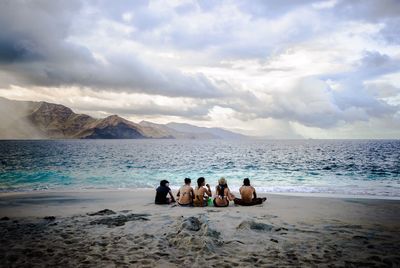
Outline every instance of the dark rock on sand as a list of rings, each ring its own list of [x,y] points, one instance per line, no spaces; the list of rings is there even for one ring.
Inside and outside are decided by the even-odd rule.
[[[175,230],[166,235],[166,241],[163,241],[161,244],[163,251],[170,251],[170,247],[185,252],[191,250],[198,252],[209,253],[214,253],[216,248],[220,247],[224,243],[220,238],[221,234],[217,231],[212,229],[209,225],[207,220],[201,217],[195,217],[191,217],[183,218],[180,223],[177,224]]]
[[[191,216],[187,218],[183,219],[179,232],[186,230],[191,231],[196,231],[194,232],[202,231],[203,235],[207,236],[208,237],[218,239],[220,236],[220,232],[214,230],[210,228],[209,227],[207,222],[196,217]]]
[[[274,226],[267,224],[257,222],[253,221],[242,221],[237,228],[238,229],[249,229],[257,231],[272,231],[274,228]]]
[[[55,216],[47,216],[45,217],[44,218],[44,219],[50,221],[54,221],[56,219]]]
[[[367,237],[358,235],[354,235],[352,238],[357,240],[368,239]]]
[[[378,256],[373,255],[373,256],[368,257],[367,260],[379,262],[383,261],[382,260],[382,258]]]
[[[277,243],[278,243],[278,240],[271,238],[270,241]]]
[[[188,217],[183,221],[182,226],[183,228],[192,231],[199,231],[201,227],[201,223],[202,224],[198,218],[194,217]]]
[[[119,212],[124,213],[128,213],[132,210],[122,210]]]
[[[102,225],[106,225],[109,227],[123,226],[126,222],[131,221],[146,221],[150,220],[146,217],[151,215],[148,214],[131,214],[127,215],[120,215],[113,217],[108,217],[95,220],[90,222],[91,225],[95,225],[99,224]]]
[[[2,217],[0,220],[3,221],[7,221],[11,219],[8,217]]]
[[[113,211],[108,209],[104,209],[94,213],[88,213],[89,216],[95,216],[110,215],[116,214],[117,213]]]

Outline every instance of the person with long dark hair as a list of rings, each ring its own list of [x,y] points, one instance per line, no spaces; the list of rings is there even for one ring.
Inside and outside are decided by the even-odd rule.
[[[228,207],[229,205],[229,201],[233,201],[235,197],[233,196],[235,195],[231,194],[230,189],[229,189],[225,178],[223,177],[222,177],[218,180],[218,184],[216,187],[216,193],[215,197],[213,201],[215,207]]]
[[[170,188],[169,187],[169,182],[166,180],[161,180],[160,183],[160,185],[156,190],[155,204],[169,204],[175,202],[175,200],[172,193]],[[168,193],[170,196],[170,198],[167,198]]]
[[[254,187],[250,185],[250,180],[246,177],[243,181],[243,186],[240,187],[239,191],[241,195],[241,199],[237,198],[234,199],[234,203],[237,205],[247,206],[251,206],[261,204],[266,201],[267,198],[258,198]]]
[[[207,184],[205,183],[205,179],[204,177],[200,177],[199,179],[198,177],[197,184],[198,184],[194,191],[195,197],[193,203],[194,206],[199,207],[203,207],[207,206],[208,198],[212,196],[212,193],[209,184]]]

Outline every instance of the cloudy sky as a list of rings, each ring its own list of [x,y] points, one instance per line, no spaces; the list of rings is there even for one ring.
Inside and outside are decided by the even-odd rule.
[[[216,126],[238,131],[245,134],[279,138],[400,138],[400,0],[298,1],[285,0],[277,1],[215,0],[193,1],[52,1],[1,0],[0,5],[0,96],[21,100],[41,100],[64,104],[79,112],[99,117],[116,114],[137,122],[143,119],[160,123],[175,121],[211,127]]]

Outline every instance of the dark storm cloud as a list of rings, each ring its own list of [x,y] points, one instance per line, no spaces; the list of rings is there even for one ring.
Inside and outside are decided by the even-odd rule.
[[[358,76],[362,76],[362,78],[372,78],[373,76],[377,76],[395,72],[400,71],[400,60],[392,58],[387,55],[381,53],[377,51],[366,51],[362,59],[361,59],[359,68],[357,70]]]
[[[254,1],[239,0],[237,5],[241,8],[239,9],[255,17],[271,18],[275,18],[284,15],[289,12],[297,8],[321,1],[317,0],[297,0],[299,1],[285,0],[276,1],[270,0],[252,0]]]
[[[372,79],[379,76],[399,72],[400,70],[400,59],[391,57],[378,51],[364,51],[362,57],[358,61],[353,64],[353,71],[339,72],[332,74],[326,74],[318,76],[322,79],[331,79],[336,81],[340,81],[346,84],[351,84],[354,86],[355,83],[360,84],[365,80]]]
[[[366,22],[383,24],[383,28],[380,33],[383,38],[389,43],[400,44],[400,31],[398,30],[400,26],[400,21],[399,17],[400,11],[400,1],[396,0],[358,0],[346,1],[342,0],[334,7],[333,11],[337,17],[345,18],[347,20],[358,20]]]
[[[93,54],[88,48],[71,43],[67,39],[71,24],[80,11],[81,5],[73,1],[17,1],[4,1],[0,3],[0,45],[1,51],[0,56],[1,72],[10,75],[9,81],[17,81],[24,85],[53,86],[78,86],[114,90],[121,90],[129,92],[140,92],[170,96],[188,96],[196,98],[219,97],[223,95],[213,83],[208,78],[201,74],[187,75],[171,67],[164,69],[155,68],[144,62],[134,54],[114,54],[107,57],[108,64],[103,64],[94,58]]]
[[[117,114],[121,116],[142,115],[149,115],[156,116],[154,115],[163,116],[182,116],[188,118],[200,118],[205,119],[209,111],[212,107],[206,103],[202,104],[195,105],[188,107],[182,107],[178,105],[176,107],[164,106],[159,105],[154,102],[143,105],[139,105],[127,107],[106,107],[107,113]],[[104,110],[106,108],[104,106],[96,105],[85,105],[85,111],[91,111],[91,112]]]
[[[25,84],[31,83],[35,85],[46,86],[62,86],[66,85],[87,87],[112,91],[117,91],[136,92],[176,97],[186,96],[197,98],[219,97],[223,95],[208,78],[201,74],[189,76],[184,74],[177,70],[172,69],[168,70],[160,70],[153,68],[142,62],[137,58],[132,55],[128,58],[121,55],[115,55],[109,58],[109,65],[104,66],[100,63],[95,62],[88,51],[82,48],[74,48],[70,46],[67,52],[70,57],[63,60],[58,57],[42,62],[25,63],[23,66],[13,64],[4,68],[16,73]]]
[[[357,20],[361,20],[373,22],[394,18],[398,17],[400,13],[400,2],[397,0],[349,0],[351,1],[344,0],[340,0],[335,6],[333,10],[338,17],[345,17],[349,19]]]
[[[20,62],[46,60],[46,51],[52,44],[59,46],[62,39],[67,37],[69,21],[70,16],[79,9],[79,4],[75,1],[69,1],[64,3],[60,1],[37,1],[8,0],[0,2],[0,45],[1,49],[0,60],[3,64],[19,63]]]
[[[380,33],[384,39],[385,40],[390,44],[400,44],[400,30],[399,32],[400,26],[400,18],[397,18],[393,19],[387,20],[383,28],[380,32]]]
[[[17,42],[12,41],[8,38],[4,38],[0,42],[0,64],[2,63],[6,64],[12,62],[24,62],[35,61],[43,59],[43,55],[40,54],[35,47],[35,45],[28,40],[20,40]]]
[[[333,90],[325,81],[321,80],[317,77],[307,77],[298,81],[295,86],[284,91],[272,92],[269,93],[269,101],[266,103],[258,99],[242,101],[241,99],[232,99],[219,106],[232,109],[238,113],[238,117],[245,121],[260,118],[272,118],[295,122],[311,127],[328,128],[333,128],[340,122],[345,122],[350,123],[358,121],[367,121],[373,117],[378,118],[388,116],[393,116],[400,108],[400,107],[391,105],[377,98],[370,88],[365,88],[361,82],[351,81],[344,81],[342,90]],[[396,94],[392,89],[392,96]],[[375,87],[374,90],[381,90]]]

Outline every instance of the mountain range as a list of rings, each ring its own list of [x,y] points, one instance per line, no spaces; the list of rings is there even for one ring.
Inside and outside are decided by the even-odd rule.
[[[63,105],[45,102],[21,101],[12,100],[0,97],[0,139],[244,139],[249,137],[247,136],[220,128],[208,128],[179,123],[158,124],[146,121],[135,123],[125,119],[117,115],[113,115],[100,119],[94,118],[85,114],[78,114],[74,112],[69,108]]]

